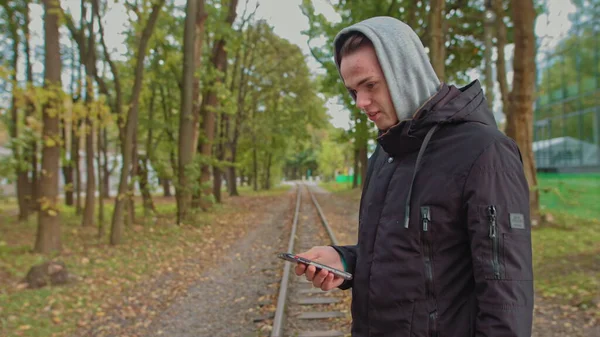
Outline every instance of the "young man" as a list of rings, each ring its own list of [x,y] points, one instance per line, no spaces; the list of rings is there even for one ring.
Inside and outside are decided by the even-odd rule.
[[[370,159],[360,204],[358,244],[354,246],[315,247],[299,255],[348,271],[355,276],[350,282],[337,278],[332,274],[299,264],[295,271],[323,290],[352,288],[352,337],[417,336],[460,337],[477,336],[531,337],[533,303],[532,258],[528,187],[519,150],[515,143],[499,131],[477,80],[460,89],[439,82],[419,38],[410,27],[391,17],[375,17],[343,29],[335,39],[335,58],[342,80],[358,106],[379,129],[378,150]]]

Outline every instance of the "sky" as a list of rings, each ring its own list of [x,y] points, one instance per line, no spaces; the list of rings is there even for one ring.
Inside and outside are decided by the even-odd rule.
[[[307,45],[307,37],[301,34],[303,30],[308,29],[308,20],[302,13],[299,7],[301,0],[239,0],[238,13],[239,18],[247,3],[252,10],[258,1],[260,5],[256,14],[257,18],[263,18],[272,25],[276,34],[298,45],[306,56],[309,67],[314,74],[322,73],[319,63],[314,60]],[[540,44],[540,52],[551,50],[566,33],[571,26],[567,15],[574,12],[575,8],[569,0],[546,0],[549,14],[545,14],[538,17],[535,28]],[[121,33],[126,29],[127,21],[127,14],[120,1],[111,1],[112,5],[104,20],[105,38],[115,58],[124,52],[124,39]],[[326,104],[333,126],[348,129],[350,125],[349,114],[343,107],[330,100]],[[32,41],[33,45],[43,45],[42,7],[35,4],[32,9],[32,24],[31,29],[33,34]],[[313,0],[316,12],[324,14],[330,21],[336,21],[340,18],[329,5],[329,0]],[[69,9],[76,19],[79,15],[80,0],[61,0],[63,7]],[[506,50],[508,72],[507,76],[510,84],[512,76],[511,66],[513,46],[509,45]],[[494,111],[501,111],[499,89],[496,82]],[[34,71],[42,73],[43,69],[43,61],[39,60],[34,66]],[[483,77],[478,71],[469,71],[469,76],[473,79]],[[500,113],[494,113],[499,122],[503,121],[504,116]],[[62,40],[68,45],[68,36],[63,36]],[[63,28],[63,35],[67,34],[66,28]],[[64,77],[65,84],[70,80]],[[25,77],[21,74],[21,78]]]

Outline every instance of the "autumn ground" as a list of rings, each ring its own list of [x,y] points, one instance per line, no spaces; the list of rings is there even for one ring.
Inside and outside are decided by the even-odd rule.
[[[210,279],[210,271],[222,270],[232,258],[231,252],[238,250],[239,243],[249,236],[257,237],[257,229],[263,230],[262,237],[275,247],[277,240],[273,240],[263,231],[273,229],[281,233],[280,227],[264,228],[264,224],[279,226],[286,222],[278,218],[288,214],[288,198],[281,198],[290,187],[284,186],[271,192],[259,193],[242,190],[242,196],[235,198],[226,197],[223,204],[207,214],[200,214],[192,225],[174,226],[174,200],[156,199],[158,215],[146,220],[138,214],[137,224],[126,229],[125,243],[117,247],[108,246],[106,237],[101,242],[95,238],[97,229],[80,227],[78,218],[67,207],[63,212],[63,252],[55,258],[65,262],[71,273],[77,276],[78,281],[68,285],[34,290],[24,289],[18,285],[31,266],[44,260],[42,256],[30,253],[35,234],[35,219],[23,224],[14,223],[14,204],[3,205],[3,218],[0,222],[0,330],[0,336],[145,336],[158,320],[161,325],[154,332],[159,333],[161,328],[168,332],[168,313],[174,303],[180,301],[202,282],[216,284],[227,280],[228,275],[223,275],[221,280]],[[245,284],[254,284],[253,271],[274,282],[276,267],[271,265],[275,259],[271,256],[266,262],[273,274],[265,273],[259,259],[250,265],[244,265],[243,272],[250,277],[245,280],[236,279],[237,286],[243,289]],[[211,311],[214,306],[231,306],[223,297],[219,303],[214,301],[205,305],[205,310]],[[253,324],[252,311],[246,318],[246,330],[254,331],[259,327]],[[258,249],[246,240],[244,252]],[[256,293],[256,301],[247,300],[249,308],[255,307],[260,294]],[[219,318],[228,325],[234,318],[226,315]],[[265,253],[274,254],[276,247],[262,248]],[[235,314],[235,321],[241,324],[244,318]],[[199,322],[199,316],[190,319]],[[206,336],[219,336],[211,333]]]
[[[35,221],[17,225],[12,218],[13,206],[3,206],[4,213],[0,225],[0,336],[174,336],[237,336],[268,336],[282,264],[273,258],[274,253],[286,247],[294,195],[284,187],[272,192],[257,194],[244,190],[240,198],[227,198],[209,214],[200,214],[193,224],[179,227],[172,225],[174,210],[173,200],[157,199],[158,216],[148,219],[138,216],[138,224],[127,228],[125,245],[111,247],[95,239],[96,229],[82,229],[72,211],[65,210],[63,229],[65,248],[59,258],[80,279],[71,285],[34,290],[21,289],[17,285],[31,265],[42,261],[42,257],[29,253],[35,231]],[[600,335],[597,327],[600,316],[598,294],[600,222],[575,220],[557,214],[554,225],[534,230],[534,249],[537,297],[534,336],[589,336]],[[330,192],[322,190],[315,194],[341,244],[353,244],[356,239],[358,192],[333,185],[324,185]],[[349,331],[351,322],[349,308],[351,299],[348,291],[345,300],[336,306],[348,315],[334,322],[341,331]]]

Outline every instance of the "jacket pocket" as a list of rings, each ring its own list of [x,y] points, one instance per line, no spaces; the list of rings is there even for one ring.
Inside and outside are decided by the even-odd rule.
[[[432,224],[431,210],[429,206],[423,206],[420,208],[422,236],[421,237],[421,241],[423,256],[425,279],[426,290],[428,298],[435,298],[433,265],[433,255],[431,233],[431,222]]]
[[[490,241],[491,249],[491,259],[492,277],[495,279],[501,279],[500,262],[500,237],[498,229],[497,212],[495,205],[491,205],[487,207],[487,215],[489,230],[488,236]]]
[[[500,205],[486,205],[483,210],[485,222],[487,225],[487,238],[483,253],[478,258],[483,267],[484,273],[486,279],[505,280],[533,280],[532,267],[531,236],[527,226],[525,226],[523,217],[519,214],[510,214],[506,208]]]

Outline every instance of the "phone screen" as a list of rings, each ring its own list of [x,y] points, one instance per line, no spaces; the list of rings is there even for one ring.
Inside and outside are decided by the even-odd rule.
[[[288,253],[279,253],[278,256],[280,258],[287,261],[297,263],[302,263],[308,265],[312,265],[319,269],[323,269],[327,270],[337,276],[342,278],[346,280],[352,280],[352,275],[346,272],[314,261]]]

